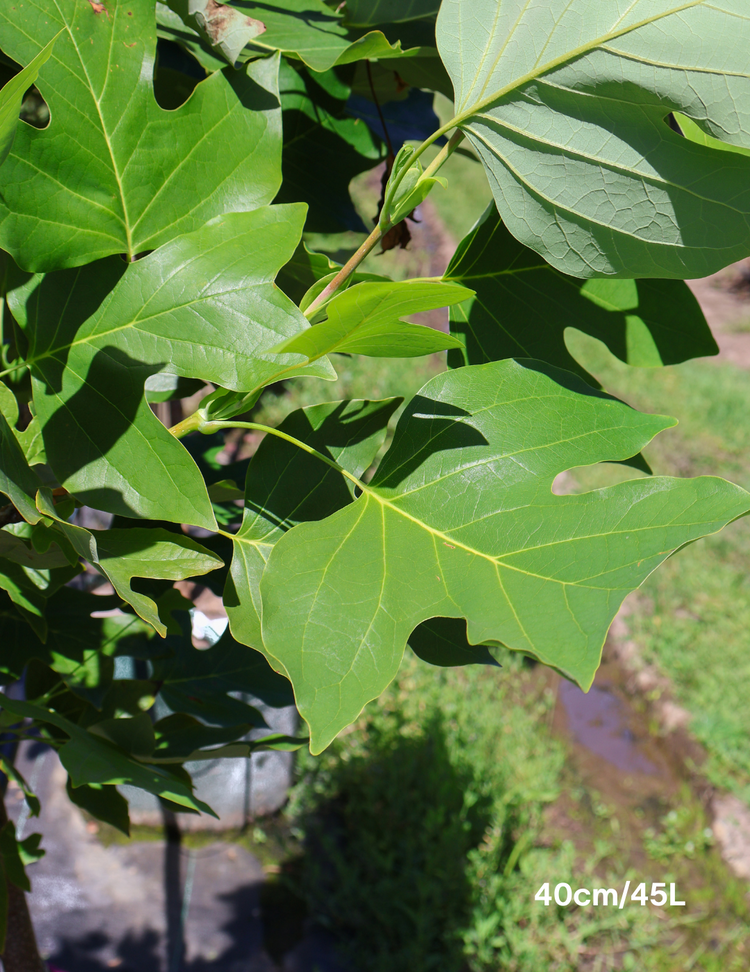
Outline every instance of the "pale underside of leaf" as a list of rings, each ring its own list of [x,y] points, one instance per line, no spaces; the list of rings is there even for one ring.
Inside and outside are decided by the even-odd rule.
[[[444,0],[438,20],[438,46],[456,88],[457,122],[467,133],[485,165],[500,214],[513,234],[559,269],[576,276],[599,275],[673,277],[703,276],[746,254],[750,242],[750,160],[691,143],[670,129],[665,120],[670,111],[682,111],[712,134],[734,144],[750,146],[750,80],[745,53],[750,43],[750,17],[740,1],[610,0],[590,4],[589,0],[510,0]]]

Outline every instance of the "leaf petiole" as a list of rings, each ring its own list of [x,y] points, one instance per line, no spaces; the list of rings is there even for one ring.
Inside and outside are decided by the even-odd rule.
[[[333,460],[304,442],[278,429],[257,423],[249,422],[217,421],[205,423],[199,430],[205,434],[210,434],[223,428],[245,428],[263,432],[280,438],[296,446],[309,454],[314,456],[347,478],[361,490],[366,492],[366,486],[356,477]]]

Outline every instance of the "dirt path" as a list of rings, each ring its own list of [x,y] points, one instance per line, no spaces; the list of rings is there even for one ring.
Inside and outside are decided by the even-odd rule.
[[[750,368],[750,258],[734,264],[711,276],[687,282],[700,304],[720,349],[720,355],[714,360],[727,362],[746,369]]]

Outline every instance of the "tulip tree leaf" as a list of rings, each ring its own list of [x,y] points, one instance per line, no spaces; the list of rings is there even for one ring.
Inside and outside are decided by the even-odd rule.
[[[481,219],[460,244],[444,276],[474,289],[477,296],[451,308],[451,332],[464,338],[464,350],[449,353],[449,363],[456,367],[516,356],[533,357],[578,373],[594,386],[598,383],[571,357],[564,340],[565,328],[574,327],[604,342],[613,354],[633,366],[661,366],[718,353],[718,349],[698,302],[684,281],[656,279],[625,280],[608,278],[579,280],[555,269],[509,234],[492,203]]]
[[[458,284],[417,278],[403,281],[362,282],[339,293],[324,307],[328,319],[278,345],[277,351],[302,353],[312,360],[327,353],[344,352],[380,357],[408,357],[419,356],[462,345],[456,338],[426,326],[402,321],[404,316],[454,304],[467,299],[472,292]]]
[[[41,490],[37,505],[43,514],[52,518],[79,555],[100,569],[109,579],[118,595],[135,609],[137,613],[164,637],[168,628],[161,620],[156,603],[149,596],[132,590],[131,582],[134,577],[165,579],[175,581],[206,573],[223,565],[221,558],[185,535],[158,528],[135,528],[91,531],[58,518],[48,490]]]
[[[15,611],[11,613],[0,597],[0,680],[21,678],[26,665],[35,658],[50,666],[53,670],[63,675],[74,675],[85,668],[87,659],[93,651],[99,653],[104,643],[117,641],[106,634],[105,619],[92,617],[92,612],[116,609],[121,602],[119,598],[86,594],[73,588],[63,586],[61,590],[40,592],[47,596],[44,606],[44,617],[48,628],[45,642],[29,637],[28,628]]]
[[[410,402],[397,427],[395,440],[376,474],[357,500],[322,521],[297,525],[275,544],[261,582],[263,639],[266,651],[292,680],[298,707],[311,728],[313,753],[321,751],[396,675],[407,639],[417,624],[431,617],[464,617],[469,644],[497,641],[537,658],[588,689],[598,666],[606,632],[624,597],[679,546],[715,531],[750,509],[750,493],[715,477],[638,479],[587,494],[558,496],[551,489],[555,475],[574,466],[628,458],[675,420],[642,414],[591,389],[574,376],[539,362],[507,360],[459,369],[436,377]]]
[[[336,374],[325,359],[311,366],[300,355],[270,353],[273,346],[310,326],[301,313],[273,283],[275,272],[289,260],[301,235],[305,207],[289,204],[225,215],[198,231],[164,245],[148,257],[127,266],[116,256],[84,268],[30,277],[9,295],[15,316],[31,337],[29,355],[37,416],[41,422],[48,461],[61,483],[89,506],[118,514],[189,523],[214,530],[216,525],[203,478],[186,449],[157,421],[144,396],[145,379],[168,365],[168,371],[248,393],[281,378],[304,374],[331,379]]]
[[[25,93],[30,86],[34,84],[41,66],[48,60],[52,52],[57,37],[53,37],[42,49],[31,62],[9,81],[0,91],[0,165],[5,161],[11,149],[18,124],[20,111]]]
[[[43,132],[22,124],[3,170],[0,210],[0,243],[25,269],[46,270],[77,266],[111,254],[124,253],[131,258],[203,225],[207,221],[226,212],[253,209],[271,202],[281,183],[281,116],[277,84],[277,59],[260,60],[235,73],[230,67],[198,84],[189,100],[176,111],[164,111],[155,101],[152,81],[156,36],[153,2],[115,3],[98,12],[94,3],[60,0],[54,4],[26,3],[3,7],[0,17],[4,53],[24,63],[63,28],[52,56],[41,68],[38,84],[50,107],[50,124]]]
[[[191,787],[165,768],[151,764],[144,765],[104,739],[77,725],[59,713],[42,705],[3,697],[2,702],[3,707],[20,716],[33,719],[38,723],[53,725],[64,732],[69,738],[58,750],[61,762],[68,772],[73,787],[83,784],[106,785],[133,785],[185,807],[216,816],[207,805],[193,796]]]
[[[750,232],[750,158],[696,144],[669,128],[668,114],[679,110],[710,135],[732,145],[750,148],[750,72],[746,55],[750,45],[750,17],[745,0],[477,0],[443,0],[437,23],[438,48],[456,89],[456,120],[484,164],[500,214],[511,233],[562,271],[581,277],[604,275],[684,278],[705,276],[747,255]]]
[[[247,16],[240,10],[230,5],[217,3],[213,0],[168,0],[169,5],[190,28],[197,27],[200,34],[210,46],[219,52],[225,60],[234,65],[246,44],[265,30],[265,25],[259,20]]]
[[[22,449],[4,415],[0,411],[0,494],[4,494],[28,523],[37,523],[41,516],[36,509],[33,498],[41,484],[35,472],[30,468]]]
[[[371,31],[359,37],[349,32],[342,22],[342,17],[322,0],[274,0],[258,3],[235,0],[233,6],[247,15],[263,22],[267,30],[249,44],[247,50],[253,52],[281,51],[285,55],[299,59],[314,71],[323,72],[337,65],[343,65],[367,58],[393,57],[401,54],[401,43],[391,44],[381,31]]]
[[[122,796],[114,785],[95,785],[81,784],[73,787],[69,776],[66,783],[66,791],[68,796],[73,803],[97,819],[113,826],[129,837],[130,833],[130,823],[127,800]]]
[[[260,580],[273,545],[296,523],[322,519],[353,501],[352,483],[317,457],[278,437],[268,435],[262,442],[248,469],[245,491],[245,505],[241,527],[234,538],[234,553],[224,601],[234,638],[262,651]],[[357,400],[324,404],[297,410],[286,418],[279,429],[336,462],[357,478],[371,466],[383,441],[390,418],[401,403],[401,398],[373,402]]]

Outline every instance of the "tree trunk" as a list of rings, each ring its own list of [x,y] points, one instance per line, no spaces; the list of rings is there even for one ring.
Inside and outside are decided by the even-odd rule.
[[[8,905],[7,926],[5,950],[1,956],[5,972],[46,972],[46,966],[39,954],[35,935],[24,890],[7,881]],[[4,826],[8,819],[2,794],[0,790],[0,827]]]

